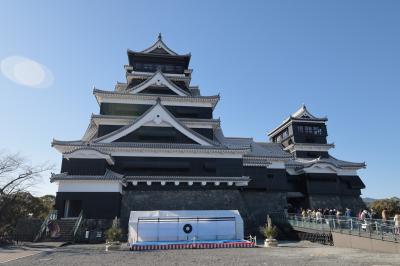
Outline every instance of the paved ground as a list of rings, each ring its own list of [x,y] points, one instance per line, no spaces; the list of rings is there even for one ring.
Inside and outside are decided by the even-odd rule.
[[[277,248],[222,249],[151,251],[142,252],[120,251],[114,251],[104,252],[104,245],[75,245],[57,248],[53,251],[47,251],[27,257],[19,259],[6,263],[6,265],[77,265],[81,266],[92,265],[139,265],[143,266],[150,265],[205,265],[209,266],[218,265],[319,265],[328,266],[351,265],[400,265],[400,254],[391,254],[373,253],[352,249],[345,249],[319,245],[303,241],[296,243],[286,243]]]
[[[59,242],[43,242],[41,243],[28,243],[15,246],[4,247],[0,248],[0,263],[3,263],[16,260],[17,259],[29,256],[43,252],[47,252],[52,251],[63,243]]]

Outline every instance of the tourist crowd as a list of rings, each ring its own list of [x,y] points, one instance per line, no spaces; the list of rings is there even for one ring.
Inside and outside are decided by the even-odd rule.
[[[313,209],[306,209],[302,208],[300,209],[295,209],[289,210],[290,213],[294,213],[298,216],[301,216],[303,220],[308,221],[314,221],[318,223],[322,223],[324,219],[331,219],[333,218],[337,220],[356,218],[362,222],[366,225],[370,221],[375,220],[375,221],[379,220],[382,224],[386,225],[392,222],[394,226],[394,233],[400,236],[400,214],[397,214],[392,218],[389,217],[388,210],[385,208],[380,214],[373,209],[367,210],[368,209],[363,209],[358,212],[356,216],[350,208],[346,208],[344,212],[341,210],[333,208]]]

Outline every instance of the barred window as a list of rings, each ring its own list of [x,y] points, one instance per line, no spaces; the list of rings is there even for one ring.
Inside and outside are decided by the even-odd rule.
[[[322,135],[322,131],[321,127],[315,126],[313,128],[314,135]]]

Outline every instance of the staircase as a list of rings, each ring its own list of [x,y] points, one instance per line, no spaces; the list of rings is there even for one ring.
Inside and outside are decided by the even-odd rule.
[[[55,221],[58,225],[60,229],[60,236],[57,238],[51,238],[50,235],[46,236],[45,236],[40,240],[43,242],[52,241],[69,242],[73,242],[74,238],[73,233],[74,227],[78,219],[79,218],[70,218],[66,219],[62,219],[56,220]]]
[[[71,242],[74,240],[73,231],[76,221],[77,223],[78,218],[74,218],[72,219],[62,219],[57,221],[60,228],[60,234],[59,241],[67,242]]]

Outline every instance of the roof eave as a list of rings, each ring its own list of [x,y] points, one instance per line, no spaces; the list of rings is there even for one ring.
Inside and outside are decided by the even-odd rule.
[[[129,56],[129,54],[141,56],[149,56],[162,57],[179,58],[185,58],[190,59],[191,57],[191,53],[189,53],[181,55],[178,54],[174,55],[170,54],[166,54],[148,53],[138,51],[134,51],[129,49],[127,49],[127,53]]]

